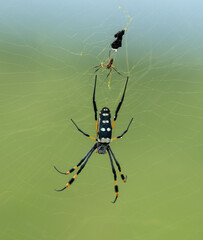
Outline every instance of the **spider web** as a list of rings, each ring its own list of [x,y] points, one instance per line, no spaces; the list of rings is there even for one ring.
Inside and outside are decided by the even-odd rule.
[[[53,239],[134,239],[144,240],[163,239],[202,239],[202,168],[202,157],[203,83],[202,8],[200,1],[99,1],[20,1],[10,0],[2,4],[0,12],[0,50],[1,56],[0,79],[1,179],[0,207],[1,217],[0,238],[6,240]],[[108,72],[104,69],[99,70],[96,97],[98,110],[105,106],[109,107],[113,115],[122,95],[127,75],[129,80],[124,102],[121,109],[112,136],[118,136],[126,129],[130,119],[135,117],[127,134],[121,139],[111,143],[111,147],[128,179],[127,183],[123,185],[118,172],[119,198],[114,206],[109,202],[115,198],[113,177],[108,155],[93,154],[85,168],[70,188],[60,193],[55,192],[53,188],[62,188],[71,177],[58,174],[53,168],[54,164],[62,171],[66,171],[75,166],[95,142],[80,134],[70,120],[72,118],[83,131],[95,137],[92,97],[95,76],[93,67],[108,59],[110,44],[114,39],[113,35],[127,26],[122,46],[117,53],[113,52],[114,64],[122,75],[112,72],[109,89],[108,80],[104,80]]]

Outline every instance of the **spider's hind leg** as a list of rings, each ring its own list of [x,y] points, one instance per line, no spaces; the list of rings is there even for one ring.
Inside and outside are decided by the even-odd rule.
[[[112,68],[110,68],[109,72],[106,77],[105,80],[107,79],[112,71]]]
[[[96,86],[97,78],[97,74],[95,77],[95,81],[93,95],[93,106],[95,114],[95,123],[96,135],[97,133],[97,110],[98,112],[96,103],[95,98]]]
[[[112,130],[113,130],[115,122],[117,118],[118,113],[122,104],[124,100],[126,90],[128,82],[128,76],[127,78],[124,90],[121,100],[119,103],[115,112],[114,119],[112,126]]]
[[[82,131],[73,120],[72,118],[71,120],[77,129],[79,131],[84,135],[96,141],[97,141],[97,139]]]
[[[112,140],[112,141],[123,137],[124,134],[126,134],[133,120],[133,118],[132,118],[126,130],[120,135],[110,140]]]
[[[123,75],[119,72],[118,71],[115,66],[112,66],[112,69],[118,73],[118,74],[122,76]]]
[[[95,70],[95,73],[102,68],[102,67],[101,63],[99,66],[98,66],[93,67],[98,69]]]

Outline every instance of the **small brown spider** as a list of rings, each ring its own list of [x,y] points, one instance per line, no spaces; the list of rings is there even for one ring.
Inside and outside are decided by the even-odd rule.
[[[114,59],[112,58],[110,58],[110,50],[109,53],[109,62],[105,61],[104,60],[105,64],[103,63],[102,63],[99,65],[94,67],[94,68],[98,68],[94,71],[96,72],[102,68],[105,67],[110,70],[109,71],[109,72],[106,77],[105,80],[107,79],[112,71],[112,70],[116,71],[120,76],[122,74],[120,73],[119,73],[117,69],[113,64]]]

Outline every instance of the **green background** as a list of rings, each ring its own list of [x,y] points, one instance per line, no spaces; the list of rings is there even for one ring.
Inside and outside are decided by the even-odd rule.
[[[65,239],[86,239],[187,240],[199,240],[203,238],[202,227],[203,177],[202,149],[203,133],[203,60],[202,3],[198,1],[119,1],[42,1],[12,1],[2,3],[0,13],[0,156],[0,238],[4,240]],[[62,192],[55,192],[54,188],[62,188],[69,181],[70,177],[61,175],[54,170],[54,164],[62,171],[67,171],[78,163],[95,142],[87,138],[78,132],[70,120],[72,118],[86,132],[95,137],[92,97],[95,76],[93,67],[108,58],[109,44],[114,40],[113,35],[126,26],[129,20],[128,13],[133,19],[124,35],[123,46],[117,53],[111,53],[115,58],[115,65],[123,75],[111,74],[111,89],[104,79],[109,71],[99,70],[96,97],[98,109],[108,105],[113,115],[122,94],[127,74],[130,78],[125,99],[113,132],[113,137],[121,134],[126,128],[132,116],[134,120],[128,132],[123,138],[111,143],[111,147],[122,167],[122,172],[128,176],[128,181],[124,184],[118,176],[120,195],[115,205],[110,202],[115,198],[113,177],[108,155],[99,155],[94,153],[83,171],[70,188]]]

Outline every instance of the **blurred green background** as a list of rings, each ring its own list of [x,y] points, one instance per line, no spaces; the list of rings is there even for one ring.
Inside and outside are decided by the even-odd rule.
[[[202,155],[203,127],[203,57],[202,6],[201,1],[113,1],[81,1],[22,1],[10,0],[1,4],[0,17],[0,111],[1,154],[0,169],[0,238],[5,240],[64,239],[96,239],[177,240],[202,239],[203,211],[202,175],[203,171]],[[54,170],[54,164],[62,171],[67,171],[78,163],[95,142],[78,132],[69,119],[73,118],[80,128],[95,137],[92,97],[94,81],[94,66],[108,58],[109,44],[114,40],[113,35],[126,26],[129,20],[128,15],[133,18],[124,36],[123,47],[113,54],[116,66],[123,76],[113,73],[111,77],[111,89],[105,80],[108,71],[99,71],[96,97],[98,109],[107,106],[112,110],[112,116],[121,97],[127,74],[130,77],[125,99],[114,129],[114,137],[122,133],[133,116],[134,120],[127,134],[122,139],[112,142],[111,146],[128,179],[127,184],[123,183],[118,174],[118,182],[120,194],[116,204],[110,203],[115,198],[113,177],[108,156],[94,153],[83,171],[71,187],[63,192],[55,192],[54,188],[62,188],[69,181],[70,177],[61,175]]]

